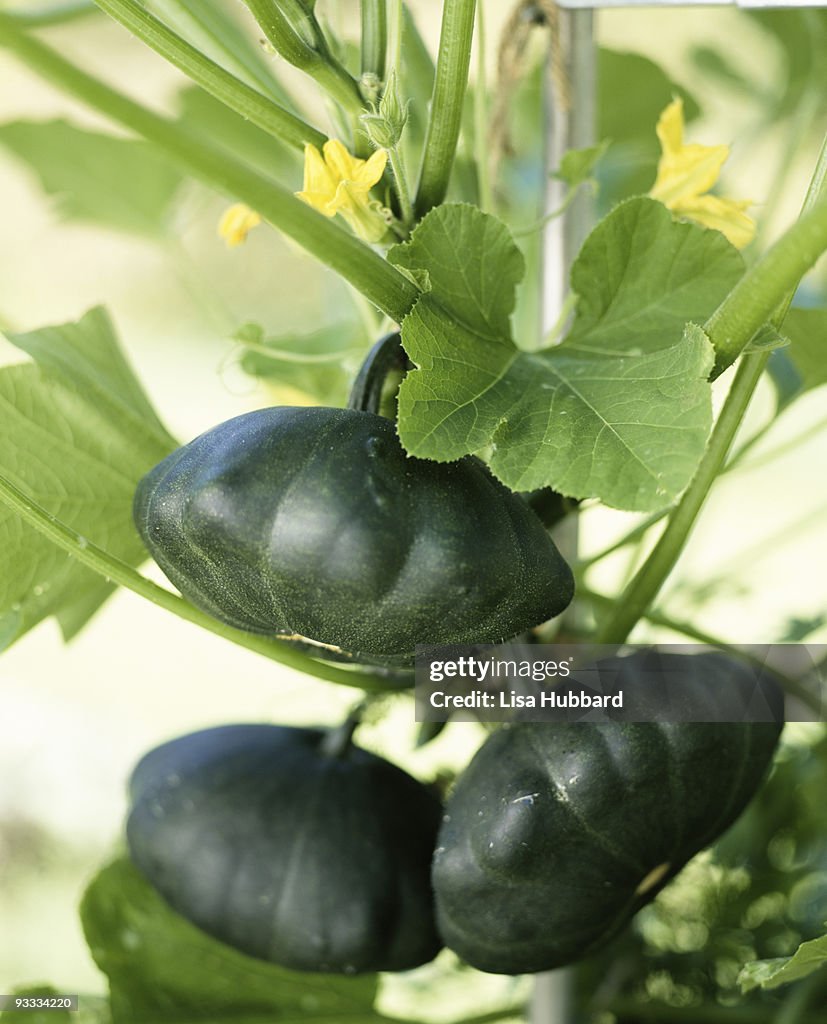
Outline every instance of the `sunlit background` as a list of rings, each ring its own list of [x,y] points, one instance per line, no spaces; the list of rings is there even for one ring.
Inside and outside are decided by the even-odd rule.
[[[280,667],[180,620],[128,593],[117,593],[79,637],[66,647],[50,619],[1,656],[0,678],[0,991],[45,980],[66,991],[101,992],[104,984],[84,945],[76,911],[79,895],[97,868],[120,847],[128,771],[144,750],[175,734],[223,722],[268,720],[289,723],[333,723],[353,704],[356,694]],[[271,332],[308,331],[335,320],[346,297],[338,280],[268,228],[254,231],[245,247],[229,251],[216,236],[216,224],[226,202],[196,185],[188,186],[166,243],[62,220],[59,201],[46,197],[31,169],[4,148],[0,138],[0,326],[17,331],[74,320],[93,305],[106,305],[140,379],[172,432],[183,440],[232,415],[267,404],[274,396],[265,385],[242,372],[232,334],[244,321],[259,321]],[[806,434],[825,415],[823,388],[796,403],[738,471],[719,483],[661,606],[731,641],[762,642],[794,635],[794,621],[815,624],[808,640],[825,642],[827,547],[824,529],[827,493],[825,432]],[[756,97],[700,75],[692,50],[737,38],[730,58],[769,90],[782,71],[782,57],[764,34],[731,9],[605,12],[598,19],[598,37],[605,46],[647,54],[694,94],[704,113],[690,128],[697,141],[732,143],[725,183],[730,194],[752,197],[757,217],[770,206],[769,238],[797,214],[816,153],[808,137],[790,153],[788,126],[781,124],[755,138]],[[180,76],[102,16],[93,16],[47,32],[47,37],[80,63],[149,104],[170,110]],[[457,724],[423,750],[416,751],[412,704],[404,697],[389,703],[388,719],[363,727],[361,740],[425,777],[461,762],[480,739],[474,726]],[[0,50],[0,122],[66,118],[79,125],[102,128],[100,119],[53,90]],[[583,515],[582,552],[596,552],[636,520],[631,515],[592,509]],[[609,594],[634,567],[627,552],[602,564],[589,583]],[[422,34],[435,46],[441,5],[434,0],[413,3]],[[487,3],[490,66],[508,4]],[[359,20],[354,5],[341,3],[334,17],[354,34]],[[756,401],[747,431],[757,428],[771,407],[767,390]],[[492,978],[475,988],[480,1005],[511,982]],[[782,156],[791,162],[780,194],[771,193]],[[0,339],[0,362],[18,362],[21,353]],[[806,438],[773,460],[766,456],[802,434]],[[388,1006],[403,1006],[404,995],[390,993]]]

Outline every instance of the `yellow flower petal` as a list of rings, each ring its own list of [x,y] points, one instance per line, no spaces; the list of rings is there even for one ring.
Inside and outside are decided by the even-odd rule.
[[[711,147],[694,144],[683,147],[679,154],[664,154],[659,161],[657,179],[649,195],[667,204],[684,197],[697,195],[707,191],[716,183],[723,165],[729,155],[729,148],[724,145]]]
[[[311,145],[305,147],[304,189],[295,195],[327,217],[332,217],[340,213],[355,233],[364,240],[374,244],[386,234],[387,224],[378,203],[369,198],[370,189],[382,178],[388,155],[384,150],[376,151],[367,161],[354,157],[339,140],[331,139],[326,142],[321,153]]]
[[[739,201],[726,199],[711,195],[697,196],[689,202],[673,206],[673,212],[690,218],[710,228],[720,231],[737,248],[743,248],[751,242],[755,235],[756,229],[755,223],[743,210],[750,205],[749,201]]]
[[[332,176],[339,180],[349,180],[355,177],[356,165],[362,162],[353,157],[338,139],[330,139],[323,147],[325,162],[329,168]]]
[[[304,178],[304,192],[326,194],[335,190],[335,179],[322,156],[316,147],[311,144],[306,144],[305,149]]]
[[[708,146],[697,144],[685,144],[683,140],[684,128],[683,101],[678,97],[665,108],[660,117],[656,129],[662,152],[655,182],[649,194],[677,214],[688,217],[722,232],[735,246],[744,247],[755,235],[755,223],[742,211],[751,204],[747,201],[722,199],[705,194],[716,184],[722,167],[729,155],[729,149],[726,145]]]
[[[359,161],[363,165],[357,169],[355,179],[360,185],[368,189],[372,188],[382,177],[387,163],[388,155],[386,149],[378,149],[365,161]]]
[[[229,247],[235,247],[245,242],[248,234],[252,229],[261,223],[262,218],[258,213],[244,204],[239,203],[231,206],[223,214],[218,225],[218,235],[225,240]]]

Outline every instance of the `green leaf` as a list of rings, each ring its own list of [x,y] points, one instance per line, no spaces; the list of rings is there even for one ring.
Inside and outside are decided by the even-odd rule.
[[[748,992],[756,988],[771,989],[806,977],[827,964],[827,935],[802,943],[791,957],[769,959],[747,963],[741,972],[738,979],[742,992]]]
[[[674,500],[688,484],[702,455],[711,424],[709,373],[713,349],[701,329],[691,324],[704,321],[744,271],[741,258],[720,234],[673,220],[662,204],[639,198],[621,205],[594,230],[573,267],[572,282],[581,299],[572,330],[562,345],[538,352],[522,352],[510,338],[508,321],[524,262],[504,225],[472,207],[445,206],[427,216],[408,242],[391,250],[388,259],[412,272],[428,270],[432,287],[403,322],[403,344],[418,369],[408,375],[400,391],[399,435],[410,454],[443,462],[490,449],[490,469],[513,491],[549,486],[568,497],[598,497],[608,505],[629,510],[654,510]]]
[[[561,159],[560,165],[554,175],[565,183],[571,188],[576,188],[592,179],[596,168],[599,162],[606,154],[610,145],[609,141],[604,141],[597,145],[578,149],[568,150]]]
[[[177,170],[151,145],[141,140],[123,139],[78,128],[62,120],[47,122],[15,122],[0,126],[0,143],[29,165],[38,177],[45,192],[55,197],[58,213],[66,219],[82,221],[143,235],[157,236],[166,229],[169,210],[182,179]]]
[[[685,323],[705,321],[744,273],[744,261],[736,249],[721,234],[693,224],[675,222],[664,206],[652,200],[641,198],[622,203],[592,231],[574,263],[571,276],[573,289],[579,297],[575,320],[565,345],[598,354],[606,346],[613,354],[657,351],[679,341]]]
[[[242,369],[251,375],[266,380],[273,388],[279,400],[296,402],[295,392],[300,392],[299,400],[311,400],[320,404],[339,406],[345,404],[351,385],[365,352],[365,339],[360,328],[352,324],[333,324],[308,334],[293,333],[268,337],[259,324],[247,323],[235,333],[235,338],[245,349],[241,362]]]
[[[41,328],[33,332],[8,335],[11,342],[29,355],[44,370],[53,372],[56,377],[74,381],[89,393],[97,393],[107,395],[144,421],[146,429],[154,433],[162,445],[175,445],[175,441],[164,427],[144,393],[118,345],[111,320],[103,308],[97,306],[85,314],[79,322]]]
[[[509,319],[515,305],[515,288],[524,275],[524,261],[507,228],[495,217],[482,214],[476,207],[465,204],[449,204],[437,211],[433,211],[416,230],[410,241],[393,247],[387,255],[390,262],[414,275],[427,271],[430,285],[429,303],[436,303],[459,318],[465,327],[487,338],[496,339],[509,332]]]
[[[290,1021],[310,1018],[326,1024],[342,1017],[352,1024],[377,1020],[371,1011],[377,988],[375,975],[354,977],[291,971],[247,956],[215,940],[172,911],[127,859],[109,865],[93,880],[81,903],[81,921],[94,960],[110,981],[113,1024],[180,1024],[201,1021],[222,1021],[234,1024],[265,1024],[269,1021]]]
[[[147,557],[131,519],[132,496],[138,479],[176,445],[162,426],[128,367],[106,313],[96,308],[78,322],[21,335],[10,335],[8,340],[33,356],[35,363],[14,365],[0,370],[0,473],[72,528],[129,564],[137,564]],[[67,638],[77,632],[112,591],[111,585],[69,558],[11,512],[0,505],[0,651],[47,616],[56,615]]]

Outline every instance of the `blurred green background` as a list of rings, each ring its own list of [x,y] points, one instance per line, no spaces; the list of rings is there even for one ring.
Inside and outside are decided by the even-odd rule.
[[[47,980],[66,991],[102,991],[102,981],[85,948],[75,912],[79,894],[99,865],[120,846],[127,773],[144,750],[175,734],[228,721],[334,722],[351,706],[357,694],[284,669],[172,617],[129,593],[117,593],[78,638],[65,647],[52,620],[45,622],[1,656],[0,684],[0,993],[24,983]],[[171,228],[162,242],[64,218],[61,199],[46,196],[31,168],[6,145],[0,128],[0,327],[18,331],[76,319],[92,305],[106,305],[139,377],[171,431],[183,441],[227,417],[274,400],[267,383],[243,373],[233,333],[246,321],[260,322],[268,333],[309,332],[336,321],[349,302],[341,282],[266,227],[254,231],[244,247],[228,251],[215,230],[226,201],[189,182],[184,185]],[[827,433],[812,430],[825,414],[823,388],[800,399],[738,470],[720,482],[660,605],[731,641],[769,642],[804,634],[812,642],[827,642],[827,544],[825,540]],[[732,144],[724,182],[726,194],[754,198],[754,215],[770,214],[762,240],[771,240],[797,213],[814,161],[816,139],[805,134],[791,150],[797,106],[766,121],[767,100],[779,97],[789,76],[788,53],[754,21],[732,9],[681,9],[602,12],[596,23],[601,45],[650,57],[696,97],[702,112],[689,131],[697,141]],[[181,76],[101,15],[48,30],[46,37],[87,68],[151,105],[173,110]],[[388,717],[361,730],[362,741],[425,777],[462,763],[481,736],[475,726],[455,724],[426,749],[414,751],[413,704],[403,697],[389,702]],[[91,129],[112,130],[95,115],[54,91],[0,50],[0,123],[61,118]],[[634,516],[594,508],[582,514],[581,549],[586,554],[600,549],[636,521]],[[608,559],[590,577],[591,585],[609,594],[635,568],[646,549]],[[412,3],[421,32],[435,49],[441,5],[434,0]],[[508,4],[487,3],[490,68]],[[359,13],[354,3],[334,6],[333,20],[355,39]],[[750,415],[745,436],[771,414],[771,388],[764,387]],[[492,977],[474,986],[480,1005],[513,983]],[[807,439],[771,461],[765,455],[810,431]],[[18,362],[19,352],[0,339],[0,362]],[[708,70],[722,52],[733,66]],[[299,90],[311,91],[291,72],[283,76]],[[404,994],[389,993],[387,1006],[404,1005]],[[789,162],[779,190],[779,163]]]

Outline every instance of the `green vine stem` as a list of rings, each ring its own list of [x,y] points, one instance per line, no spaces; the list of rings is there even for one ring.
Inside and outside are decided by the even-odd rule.
[[[460,130],[471,55],[475,16],[476,0],[444,0],[441,33],[429,122],[426,136],[415,205],[417,216],[421,217],[433,207],[441,203],[446,196]]]
[[[744,276],[704,326],[717,351],[741,352],[759,328],[772,316],[777,327],[782,322],[800,279],[827,247],[827,190],[824,185],[827,169],[826,144],[822,151],[800,218]],[[666,527],[643,566],[616,602],[612,613],[599,631],[598,643],[622,643],[651,605],[679,558],[714,481],[722,470],[729,450],[769,357],[765,353],[743,357],[696,474],[681,500],[671,514]]]
[[[824,194],[766,253],[742,278],[705,325],[705,331],[714,342],[717,352],[714,376],[718,375],[735,361],[752,338],[774,313],[783,295],[794,291],[803,275],[811,268],[827,248],[827,194]]]
[[[476,67],[476,80],[474,84],[474,145],[477,168],[480,208],[485,212],[492,212],[494,204],[490,170],[489,135],[489,118],[486,67],[486,26],[483,0],[479,2],[476,17],[477,38],[476,43],[477,58]]]
[[[146,0],[146,6],[159,19],[206,56],[211,58],[227,70],[280,105],[297,113],[289,93],[275,76],[264,52],[257,43],[251,41],[229,13],[222,10],[222,5],[195,0]]]
[[[825,709],[819,696],[802,684],[800,680],[769,666],[760,658],[743,651],[738,645],[724,640],[691,624],[654,610],[648,610],[642,617],[652,624],[679,634],[700,644],[731,653],[747,660],[758,668],[770,668],[787,694],[799,700],[820,720]],[[577,596],[597,608],[604,610],[612,608],[615,599],[578,584]]]
[[[413,226],[415,218],[403,156],[398,144],[388,148],[388,154],[395,186],[395,190],[399,203],[400,218],[405,229],[410,230]]]
[[[231,74],[187,42],[134,0],[93,0],[99,8],[126,28],[142,42],[175,66],[217,99],[260,128],[281,141],[300,149],[308,142],[320,148],[326,140],[326,136]]]
[[[284,59],[310,76],[337,102],[352,115],[358,116],[364,104],[358,83],[332,54],[320,26],[313,13],[301,0],[241,0],[251,12],[270,43]]]
[[[387,4],[386,0],[361,0],[360,6],[361,28],[361,73],[374,75],[380,82],[385,80],[386,56],[388,37]]]
[[[19,29],[13,18],[0,12],[0,44],[12,50],[34,71],[103,114],[161,147],[187,171],[229,197],[243,201],[322,262],[337,272],[395,322],[400,322],[420,294],[414,285],[368,246],[293,196],[291,192],[215,149],[199,137],[136,103],[64,59],[60,54]]]
[[[0,501],[59,548],[104,578],[128,589],[142,597],[184,619],[250,650],[302,672],[330,682],[371,690],[399,687],[407,688],[413,683],[409,673],[368,672],[357,668],[345,669],[315,659],[291,647],[289,640],[277,640],[244,632],[224,624],[196,608],[180,597],[144,577],[130,566],[105,551],[59,520],[0,474]]]

